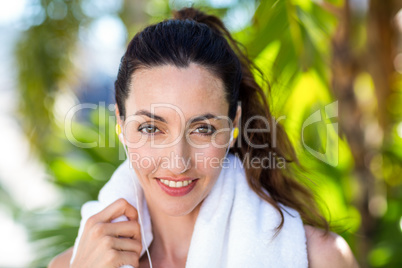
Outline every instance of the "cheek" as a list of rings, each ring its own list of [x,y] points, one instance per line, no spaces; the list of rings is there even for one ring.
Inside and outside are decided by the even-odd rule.
[[[130,159],[134,169],[142,176],[146,176],[151,175],[156,171],[158,164],[158,159],[157,150],[153,150],[149,145],[144,145],[139,148],[129,148],[128,150],[130,157]]]
[[[220,172],[222,165],[221,166],[221,161],[225,154],[226,150],[226,148],[216,148],[212,146],[209,148],[197,151],[194,155],[194,162],[193,160],[194,166],[199,171],[203,170],[203,173],[209,176],[214,176]]]

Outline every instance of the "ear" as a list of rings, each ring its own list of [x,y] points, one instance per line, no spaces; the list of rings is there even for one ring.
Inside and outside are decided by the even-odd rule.
[[[115,104],[115,108],[116,122],[118,125],[119,123],[121,127],[123,127],[123,123],[121,119],[119,109],[117,104]]]
[[[241,136],[240,133],[240,123],[242,110],[241,109],[241,105],[238,105],[237,108],[236,114],[233,124],[233,128],[236,128],[236,126],[239,130],[239,134],[237,138],[233,138],[233,140],[230,145],[230,147],[233,147],[238,137]]]

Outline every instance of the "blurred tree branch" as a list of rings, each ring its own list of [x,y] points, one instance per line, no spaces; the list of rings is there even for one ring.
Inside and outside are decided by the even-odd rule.
[[[393,24],[392,19],[401,8],[401,1],[387,1],[371,0],[369,8],[366,25],[367,37],[367,42],[361,54],[353,41],[357,26],[356,16],[351,9],[349,1],[345,1],[337,29],[332,41],[333,54],[332,59],[332,88],[336,97],[339,101],[339,113],[341,130],[345,135],[349,143],[355,164],[354,172],[359,185],[360,193],[356,200],[362,219],[361,229],[358,233],[360,239],[358,248],[359,258],[363,267],[368,267],[368,255],[373,246],[372,238],[378,224],[376,214],[373,210],[373,203],[378,196],[387,194],[382,191],[384,182],[376,179],[370,168],[370,164],[374,156],[382,152],[382,146],[387,140],[388,133],[391,133],[391,127],[396,121],[392,119],[387,107],[391,91],[396,86],[395,79],[396,72],[393,61],[396,55],[398,43],[396,39],[398,35],[397,31]],[[369,72],[374,82],[377,104],[377,108],[368,116],[367,110],[359,104],[355,92],[355,81],[360,72]],[[368,128],[370,124],[378,125],[376,133],[370,133]],[[381,143],[375,142],[375,138],[381,138]],[[372,122],[366,122],[368,117]]]

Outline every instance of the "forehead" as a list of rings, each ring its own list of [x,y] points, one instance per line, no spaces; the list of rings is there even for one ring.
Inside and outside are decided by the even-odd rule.
[[[169,122],[177,120],[177,109],[180,110],[186,119],[202,114],[208,113],[212,113],[216,115],[227,115],[229,106],[225,97],[224,86],[222,80],[213,75],[203,67],[193,63],[185,68],[179,68],[170,65],[160,66],[148,69],[137,70],[134,74],[131,81],[129,98],[126,101],[126,105],[127,117],[133,114],[140,110],[146,110],[151,111],[152,106],[154,114],[161,115]]]

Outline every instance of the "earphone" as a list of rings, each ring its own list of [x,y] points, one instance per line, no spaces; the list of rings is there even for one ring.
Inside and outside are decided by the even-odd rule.
[[[126,154],[127,158],[129,161],[129,166],[128,166],[130,174],[131,174],[131,178],[135,188],[135,191],[138,192],[137,189],[136,183],[132,172],[130,169],[131,165],[131,163],[129,159],[128,151],[126,147],[125,140],[124,136],[121,130],[121,128],[119,124],[116,124],[116,134],[120,137],[123,144],[123,147]],[[143,226],[141,216],[139,204],[138,195],[136,195],[136,199],[137,205],[138,215],[139,221],[141,228],[140,227],[142,239],[145,246],[149,262],[151,268],[153,267],[149,251],[147,245],[144,232],[142,226]],[[125,267],[132,267],[130,266],[125,265],[120,268]]]
[[[236,139],[238,136],[239,132],[239,128],[236,127],[232,129],[231,136],[229,142],[230,143],[234,140],[232,139]]]
[[[228,143],[229,145],[226,151],[224,159],[225,158],[226,158],[230,148],[230,144],[233,140],[237,138],[239,133],[239,129],[236,127],[234,128],[233,128],[231,132],[229,141]]]

